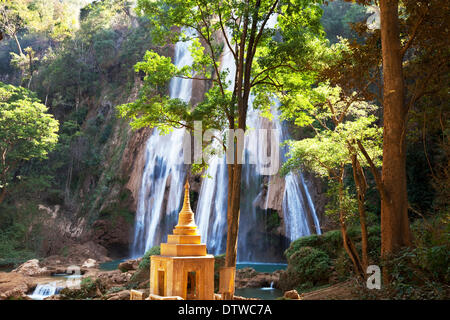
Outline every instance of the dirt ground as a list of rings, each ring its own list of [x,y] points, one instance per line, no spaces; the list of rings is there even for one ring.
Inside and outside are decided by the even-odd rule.
[[[352,285],[351,280],[339,283],[338,283],[328,287],[309,292],[300,294],[303,300],[347,300],[358,299],[352,291],[354,288]]]

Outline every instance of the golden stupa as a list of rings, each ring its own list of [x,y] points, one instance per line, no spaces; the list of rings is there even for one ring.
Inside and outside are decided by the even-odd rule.
[[[179,214],[178,222],[173,230],[173,234],[169,235],[167,243],[161,243],[160,255],[156,256],[151,256],[150,277],[150,294],[153,298],[170,299],[178,297],[185,299],[207,300],[214,299],[214,256],[207,254],[206,244],[201,243],[201,236],[198,232],[198,228],[194,219],[194,213],[190,207],[189,190],[189,183],[186,181],[183,206]]]

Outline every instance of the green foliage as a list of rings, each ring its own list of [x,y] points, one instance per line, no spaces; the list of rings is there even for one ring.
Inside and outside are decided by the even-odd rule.
[[[27,248],[24,248],[23,243],[24,236],[26,232],[24,229],[24,225],[16,223],[5,229],[0,229],[0,267],[4,266],[8,266],[12,267],[24,262],[28,260],[37,257],[34,251]]]
[[[314,234],[313,235],[302,237],[296,240],[292,241],[288,249],[284,253],[287,259],[289,259],[292,255],[303,247],[319,247],[322,242],[321,239],[320,235]]]
[[[337,258],[339,251],[343,248],[341,230],[332,230],[319,235],[315,234],[308,236],[302,237],[291,242],[289,248],[285,250],[284,255],[288,259],[299,250],[304,247],[312,247],[317,248],[327,253],[329,257],[333,259]],[[372,225],[368,227],[368,239],[374,254],[379,254],[380,248],[380,229],[379,225]],[[357,242],[361,241],[361,231],[358,224],[347,229],[347,234],[353,241]]]
[[[100,278],[93,279],[89,276],[81,279],[80,289],[73,289],[65,288],[61,290],[60,295],[60,300],[74,300],[91,299],[94,297],[96,297],[99,292],[101,293],[105,291],[105,289]]]
[[[387,291],[389,295],[392,299],[447,299],[450,292],[450,287],[448,284],[450,280],[449,258],[448,255],[449,246],[447,245],[408,249],[403,250],[386,260],[383,266],[389,268],[389,273],[392,278]]]
[[[322,284],[327,283],[330,275],[330,271],[331,261],[328,255],[322,250],[307,246],[305,246],[294,252],[288,259],[288,268],[280,281],[282,282],[282,286],[288,285],[292,287],[296,287],[303,289]]]
[[[38,210],[36,202],[24,202],[19,208],[7,202],[3,202],[0,206],[0,267],[4,266],[9,267],[16,267],[26,261],[32,259],[39,259],[41,256],[40,247],[42,242],[41,229],[42,225],[40,218],[42,213]],[[11,190],[13,197],[16,191]]]
[[[314,42],[316,37],[321,37],[320,18],[321,10],[314,1],[279,1],[275,7],[272,1],[264,1],[241,3],[217,1],[193,1],[161,0],[157,1],[139,0],[136,11],[148,19],[152,36],[156,43],[160,44],[191,41],[190,48],[193,64],[176,69],[170,59],[155,52],[147,52],[143,61],[134,66],[136,70],[145,73],[144,82],[137,100],[119,107],[119,112],[121,116],[132,120],[131,124],[133,128],[156,127],[166,132],[179,127],[193,128],[192,122],[201,119],[203,130],[233,128],[240,122],[242,127],[246,120],[238,118],[246,115],[250,91],[255,96],[253,107],[261,110],[263,114],[268,115],[275,93],[289,94],[280,83],[284,81],[282,76],[296,68],[302,69],[306,61],[305,57],[310,53],[310,42]],[[167,94],[167,83],[173,76],[191,79],[196,78],[210,83],[204,100],[194,106],[180,100],[171,98]],[[247,71],[238,82],[233,85],[228,77],[230,70],[221,70],[220,57],[225,50],[230,50],[236,64]],[[275,16],[275,12],[280,12],[276,26],[270,25],[266,22]],[[247,25],[247,32],[243,32],[243,24]]]
[[[279,216],[277,211],[275,210],[268,210],[266,213],[266,230],[269,232],[274,230],[279,227],[281,222],[281,218]]]
[[[127,288],[130,289],[135,288],[142,283],[145,282],[149,281],[150,273],[150,269],[151,261],[150,257],[153,255],[159,255],[160,253],[160,248],[159,246],[155,246],[146,251],[139,265],[137,270],[132,276],[130,279],[129,283],[127,284]]]
[[[376,117],[370,114],[378,108],[364,101],[355,102],[352,98],[344,98],[340,97],[341,92],[340,88],[331,88],[325,85],[320,85],[307,93],[310,97],[303,95],[296,96],[296,100],[290,100],[288,105],[282,107],[284,117],[288,119],[295,119],[296,124],[300,126],[314,126],[316,134],[314,137],[290,142],[289,159],[285,165],[283,172],[304,166],[319,176],[334,178],[342,167],[351,163],[351,152],[348,148],[349,143],[357,151],[356,141],[361,141],[369,155],[377,166],[381,165],[382,141],[382,129],[376,126]],[[363,166],[368,166],[367,162],[360,154],[360,161]],[[306,105],[301,102],[306,101]]]
[[[39,94],[47,98],[51,106],[68,106],[73,107],[81,104],[83,100],[96,96],[100,91],[100,86],[106,87],[105,81],[112,87],[132,79],[134,75],[129,72],[130,68],[151,45],[151,40],[148,35],[148,30],[144,20],[138,18],[139,24],[135,27],[129,27],[132,23],[132,18],[129,13],[131,4],[127,1],[110,0],[92,2],[85,8],[81,10],[81,21],[79,29],[66,38],[54,48],[49,48],[41,62],[35,81]],[[131,39],[138,39],[137,43],[132,43]],[[74,70],[68,73],[67,70]]]
[[[20,162],[29,160],[34,158],[39,159],[43,159],[47,158],[48,152],[53,149],[58,139],[57,133],[59,124],[51,115],[47,113],[47,108],[39,102],[33,93],[23,88],[7,85],[0,82],[0,152],[3,156],[0,165],[0,187],[4,190],[13,178],[13,173]]]
[[[155,246],[146,251],[138,267],[140,270],[144,269],[149,271],[150,269],[150,256],[155,255],[159,255],[160,253],[160,248],[159,246]]]
[[[354,2],[349,2],[341,0],[334,0],[336,1],[331,1],[326,4],[322,5],[323,13],[321,20],[324,29],[330,42],[335,43],[339,41],[338,37],[341,37],[351,39],[357,38],[357,33],[353,30],[351,28],[350,24],[360,22],[368,18],[365,7]]]

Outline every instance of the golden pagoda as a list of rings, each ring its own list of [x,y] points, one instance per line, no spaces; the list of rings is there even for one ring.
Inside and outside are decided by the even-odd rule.
[[[186,180],[184,202],[178,218],[178,223],[173,230],[173,234],[169,235],[167,243],[161,243],[160,255],[151,256],[150,279],[150,295],[154,298],[160,297],[162,299],[180,297],[184,299],[201,300],[214,300],[214,256],[207,254],[206,244],[201,243],[201,236],[198,232],[198,228],[194,219],[194,213],[191,209],[189,195],[189,184]]]

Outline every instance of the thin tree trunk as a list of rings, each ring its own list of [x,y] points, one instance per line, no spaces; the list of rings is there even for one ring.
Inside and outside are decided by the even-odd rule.
[[[231,188],[228,193],[227,226],[227,239],[225,263],[225,267],[236,267],[237,254],[238,234],[239,227],[240,209],[239,211],[241,182],[242,164],[235,163],[231,165],[232,167],[232,175],[228,178]],[[223,293],[223,300],[229,300],[233,299],[233,292],[231,293]]]
[[[402,247],[411,245],[411,238],[407,210],[408,206],[406,180],[406,143],[405,138],[407,109],[404,103],[404,85],[403,81],[401,47],[399,36],[398,5],[398,0],[380,0],[381,33],[383,68],[383,97],[384,119],[382,180],[385,194],[381,202],[381,255],[385,258]],[[387,271],[383,270],[384,278],[388,281]]]
[[[354,246],[353,242],[347,233],[343,209],[339,209],[339,218],[342,236],[343,238],[343,246],[351,260],[353,264],[355,273],[362,278],[366,277],[362,266],[360,258],[355,246]],[[343,200],[343,178],[341,178],[339,182],[339,203],[342,204]]]
[[[16,34],[13,35],[15,36],[13,36],[18,47],[19,53],[22,57],[23,53],[23,52],[19,41]]]
[[[365,178],[364,173],[360,165],[356,154],[354,153],[351,158],[352,158],[352,164],[353,174],[357,192],[358,206],[359,217],[361,230],[362,261],[362,266],[364,270],[367,270],[368,262],[368,236],[366,219],[365,202],[365,196],[367,185]]]
[[[348,236],[345,223],[342,220],[340,224],[341,226],[341,233],[342,233],[344,249],[345,249],[353,264],[354,269],[356,274],[362,278],[363,280],[365,276],[365,275],[359,256],[355,246],[354,246],[353,242],[349,236]]]

